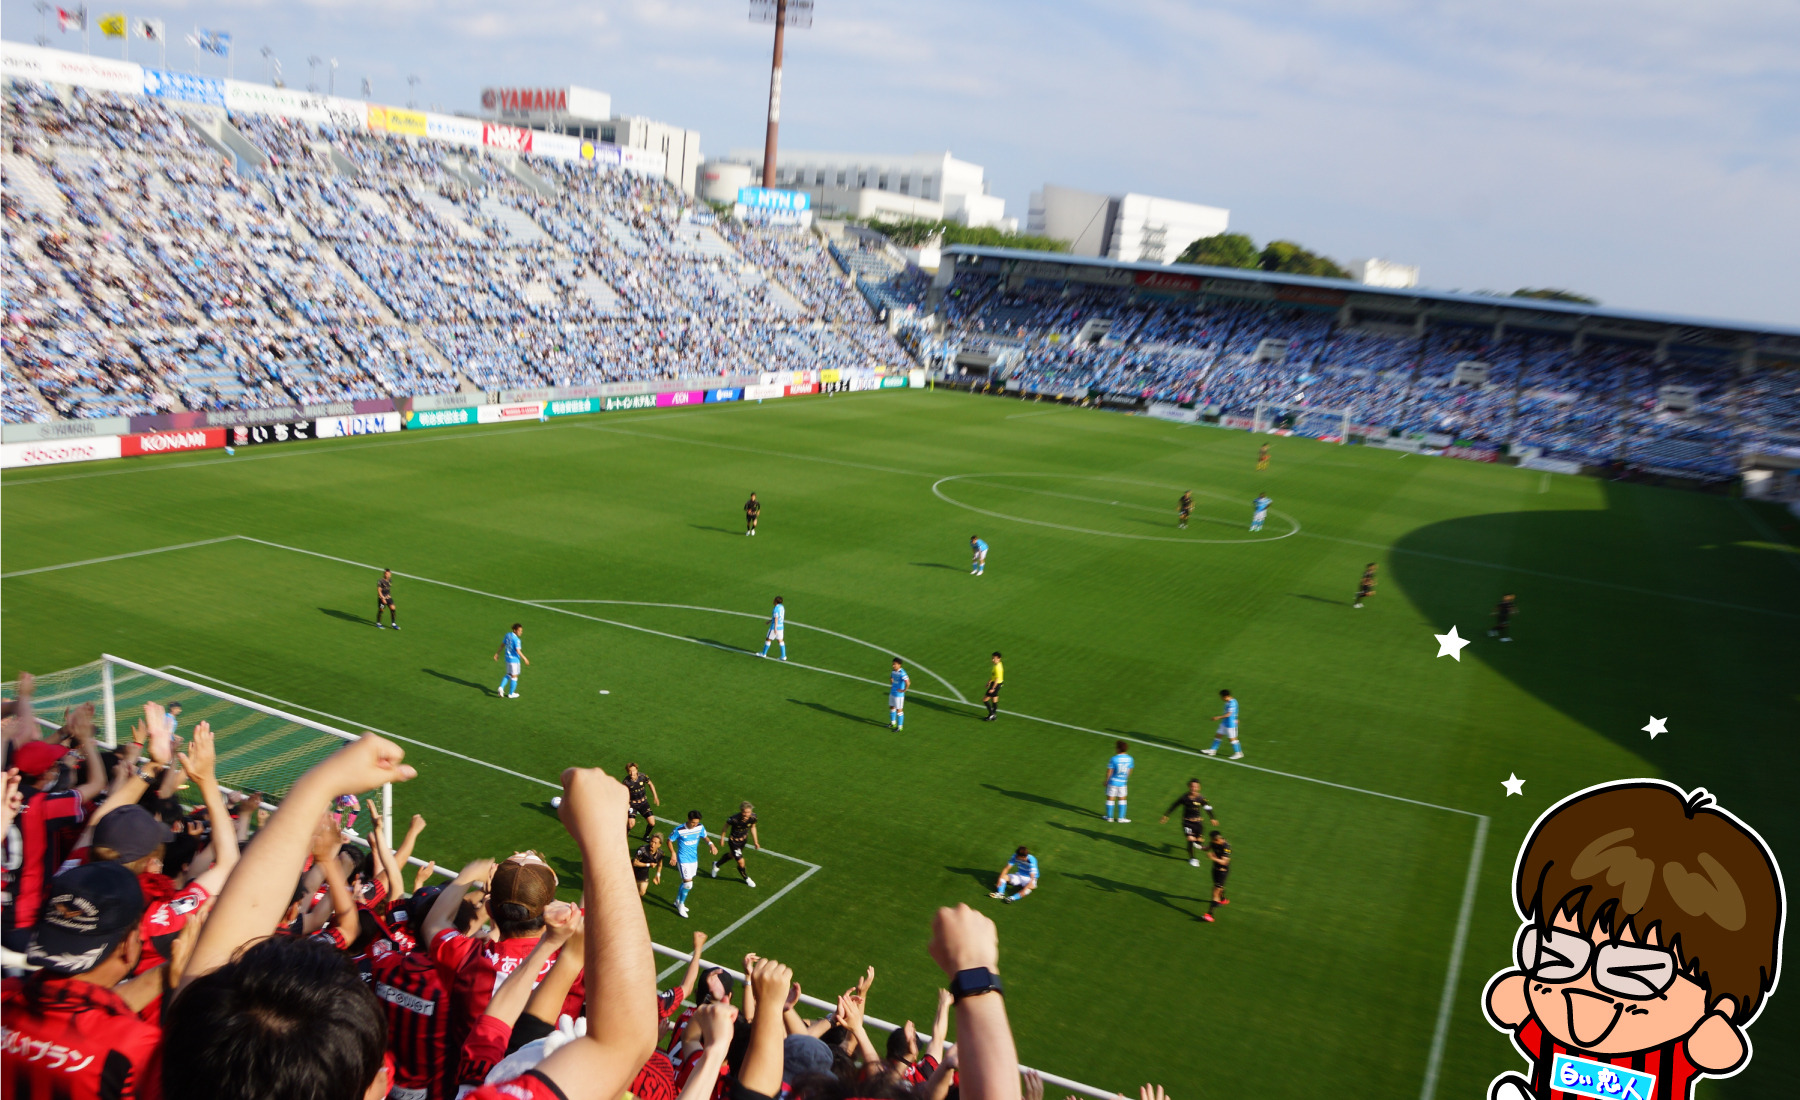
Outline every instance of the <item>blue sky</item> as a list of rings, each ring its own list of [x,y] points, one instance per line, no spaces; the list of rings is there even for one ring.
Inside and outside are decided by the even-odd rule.
[[[816,25],[789,34],[782,137],[790,146],[901,153],[943,149],[986,166],[992,187],[1022,219],[1029,192],[1045,182],[1109,191],[1136,191],[1229,207],[1234,231],[1295,240],[1340,259],[1376,255],[1420,265],[1425,284],[1443,288],[1572,287],[1619,306],[1800,325],[1800,66],[1800,5],[1788,0],[1511,0],[1507,4],[1396,0],[1145,0],[948,3],[941,0],[817,0]],[[262,80],[261,46],[273,45],[293,86],[306,83],[308,54],[339,58],[338,92],[353,94],[367,75],[379,101],[405,103],[407,74],[421,75],[420,101],[450,110],[475,108],[481,86],[579,84],[610,92],[616,109],[697,128],[707,154],[761,142],[771,30],[746,22],[747,0],[539,0],[510,4],[414,0],[162,0],[129,13],[165,18],[173,35],[196,23],[233,31],[239,46],[238,77]],[[31,42],[40,23],[28,0],[0,0],[5,38]],[[191,51],[175,46],[169,67],[189,67]],[[153,50],[137,44],[133,59],[154,62]],[[52,44],[80,45],[51,27]]]

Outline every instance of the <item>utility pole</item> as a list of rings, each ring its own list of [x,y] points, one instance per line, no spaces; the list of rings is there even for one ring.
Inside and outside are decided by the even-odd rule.
[[[810,28],[812,20],[813,0],[750,0],[750,21],[774,23],[774,41],[762,180],[762,185],[767,188],[775,187],[785,28],[791,22],[797,27]]]
[[[335,96],[335,74],[339,66],[338,60],[334,57],[329,60],[328,85],[328,96]]]
[[[45,0],[39,0],[34,6],[40,17],[40,32],[36,41],[38,46],[47,48],[49,44],[47,33],[47,19],[49,13],[54,7]]]

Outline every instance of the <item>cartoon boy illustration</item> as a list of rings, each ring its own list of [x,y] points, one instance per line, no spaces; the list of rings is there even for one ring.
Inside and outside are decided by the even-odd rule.
[[[1542,814],[1522,846],[1514,868],[1514,904],[1524,923],[1516,940],[1515,965],[1492,976],[1483,998],[1491,1024],[1510,1033],[1530,1064],[1528,1076],[1504,1072],[1490,1083],[1489,1100],[1691,1100],[1697,1078],[1732,1076],[1748,1063],[1751,1052],[1746,1030],[1777,983],[1785,896],[1780,870],[1760,836],[1698,789],[1689,794],[1663,781],[1638,779],[1591,787],[1565,799]]]

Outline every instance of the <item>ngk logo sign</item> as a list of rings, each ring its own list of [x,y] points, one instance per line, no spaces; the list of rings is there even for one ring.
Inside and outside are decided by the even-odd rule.
[[[124,436],[121,441],[121,453],[125,456],[146,455],[225,447],[227,430],[223,428],[211,428],[179,431],[148,433]]]

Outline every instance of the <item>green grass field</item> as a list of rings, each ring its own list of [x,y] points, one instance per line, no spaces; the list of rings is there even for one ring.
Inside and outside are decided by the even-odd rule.
[[[112,653],[422,741],[546,781],[570,764],[644,767],[671,817],[699,807],[715,829],[741,798],[756,801],[769,854],[752,857],[757,887],[701,878],[687,923],[673,913],[674,874],[650,893],[649,922],[657,942],[681,946],[694,926],[716,934],[812,871],[719,944],[721,958],[753,951],[791,962],[808,993],[832,997],[873,963],[872,1013],[927,1022],[941,978],[924,950],[933,908],[966,900],[999,921],[1010,1010],[1025,1062],[1107,1089],[1160,1080],[1178,1097],[1420,1096],[1463,914],[1467,948],[1448,1004],[1436,1097],[1478,1097],[1493,1074],[1523,1064],[1480,1014],[1481,986],[1510,954],[1509,870],[1523,832],[1557,798],[1598,781],[1645,775],[1708,788],[1791,857],[1800,571],[1789,515],[1732,500],[1295,439],[1275,439],[1272,469],[1257,473],[1249,434],[962,394],[895,391],[416,434],[25,471],[4,478],[4,670],[56,670]],[[398,809],[429,817],[419,852],[445,864],[537,846],[578,886],[579,864],[547,805],[550,787],[417,746],[418,780],[395,791]],[[1231,906],[1203,924],[1210,878],[1186,864],[1177,826],[1155,821],[1189,776],[1202,777],[1235,851]],[[1704,1096],[1777,1096],[1796,1029],[1795,994],[1778,990],[1752,1034],[1762,1057]],[[1116,736],[1136,741],[1131,825],[1102,822],[1103,766]],[[1026,903],[1004,908],[984,895],[1016,844],[1040,855],[1044,886]],[[1246,767],[1202,757],[1222,686],[1242,698]],[[494,648],[517,619],[531,660],[519,700],[496,700]],[[885,680],[890,653],[906,656],[916,690],[903,736],[886,729]],[[788,601],[790,664],[753,660],[772,596]],[[371,632],[375,571],[392,566],[404,630]],[[1007,654],[1003,720],[978,721],[989,651]],[[1490,607],[1505,590],[1520,597],[1513,645],[1487,639]],[[1348,606],[1364,562],[1381,562],[1381,591],[1363,611]],[[740,506],[751,489],[765,501],[761,535],[743,538]],[[993,545],[986,577],[969,576],[967,539],[978,532]],[[1260,537],[1243,530],[1259,488],[1278,512]],[[1460,663],[1433,654],[1451,624],[1473,640]],[[1190,486],[1200,497],[1195,524],[1174,529],[1174,499]],[[62,569],[39,568],[224,537],[225,541]],[[1666,714],[1670,732],[1652,741],[1638,728]],[[1506,797],[1501,780],[1525,778],[1524,797]]]

